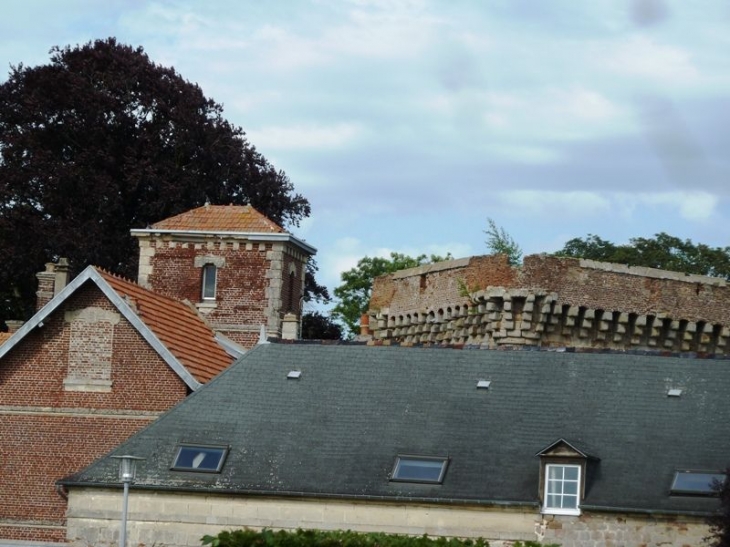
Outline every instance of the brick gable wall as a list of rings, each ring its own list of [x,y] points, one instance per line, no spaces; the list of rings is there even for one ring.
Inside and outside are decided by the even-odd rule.
[[[181,380],[128,322],[122,317],[114,324],[104,320],[118,313],[95,285],[88,283],[73,295],[45,321],[43,326],[30,333],[0,361],[0,472],[3,482],[0,492],[0,538],[64,541],[66,500],[56,492],[55,481],[82,468],[107,452],[186,396],[187,388]],[[83,310],[88,316],[101,318],[103,328],[98,328],[95,336],[108,337],[104,342],[111,349],[109,370],[110,388],[91,385],[92,391],[69,391],[80,387],[63,382],[69,378],[69,349],[73,335],[73,317]],[[71,372],[77,376],[82,363],[71,356]],[[76,340],[76,352],[83,352],[83,341]]]

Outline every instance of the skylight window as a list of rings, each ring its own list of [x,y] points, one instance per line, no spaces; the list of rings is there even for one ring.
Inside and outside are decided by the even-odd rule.
[[[444,477],[448,463],[448,458],[443,457],[410,456],[402,455],[397,456],[394,468],[391,474],[391,480],[396,481],[427,483],[441,484]]]
[[[682,394],[683,389],[676,388],[672,388],[668,390],[667,395],[670,397],[680,397]]]
[[[190,445],[180,445],[176,454],[172,468],[173,470],[186,471],[216,473],[220,472],[228,452],[228,447],[220,446]]]
[[[491,385],[491,381],[487,380],[479,380],[477,383],[477,388],[480,389],[489,389],[490,385]]]
[[[300,379],[301,375],[301,371],[297,370],[292,370],[287,374],[287,378],[290,379]]]
[[[714,486],[718,483],[722,483],[725,479],[725,474],[721,473],[678,471],[675,475],[671,488],[671,494],[686,495],[712,496],[718,493]]]

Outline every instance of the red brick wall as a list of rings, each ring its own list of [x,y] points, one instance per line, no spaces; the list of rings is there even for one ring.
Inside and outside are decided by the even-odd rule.
[[[148,279],[149,287],[156,292],[181,300],[186,299],[193,303],[201,302],[202,267],[196,267],[194,261],[196,256],[217,256],[225,259],[225,266],[217,269],[216,308],[206,313],[206,318],[213,324],[257,325],[266,324],[265,309],[267,304],[265,291],[268,284],[266,273],[270,266],[270,261],[266,258],[267,251],[271,251],[271,244],[260,245],[256,242],[249,251],[244,241],[237,250],[228,242],[214,242],[211,248],[204,244],[201,248],[195,248],[195,244],[168,246],[167,242],[152,240],[151,244],[156,250],[151,262],[152,272]]]
[[[113,327],[112,389],[109,393],[65,391],[63,381],[67,374],[67,355],[69,340],[69,323],[64,322],[64,312],[93,306],[107,310],[115,310],[98,289],[91,282],[78,291],[40,327],[29,334],[0,361],[0,538],[62,540],[65,536],[64,524],[65,502],[55,491],[55,481],[84,467],[150,422],[156,414],[169,408],[186,396],[187,388],[182,381],[124,318]],[[56,526],[49,528],[34,528],[32,524]],[[22,526],[8,526],[22,520]]]

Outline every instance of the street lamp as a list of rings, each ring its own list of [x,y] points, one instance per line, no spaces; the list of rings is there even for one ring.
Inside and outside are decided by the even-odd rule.
[[[119,478],[123,485],[123,504],[121,526],[119,547],[126,547],[126,532],[129,486],[135,478],[137,461],[145,459],[129,455],[113,456],[114,459],[120,459],[119,472]]]

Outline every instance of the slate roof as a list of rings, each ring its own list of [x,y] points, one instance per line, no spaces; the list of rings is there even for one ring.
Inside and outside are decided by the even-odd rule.
[[[192,308],[176,300],[153,293],[130,281],[89,266],[45,306],[40,310],[4,343],[0,347],[0,359],[85,283],[95,283],[117,309],[141,334],[191,389],[195,390],[229,366],[234,360],[215,339],[215,334]]]
[[[219,232],[280,233],[285,233],[285,230],[249,205],[241,206],[221,206],[208,204],[163,220],[152,225],[152,229],[167,230]]]
[[[134,488],[232,493],[479,504],[514,504],[538,507],[539,458],[535,455],[561,438],[577,446],[589,446],[591,454],[583,509],[704,514],[717,508],[717,499],[668,495],[675,470],[723,471],[730,462],[730,402],[730,363],[725,361],[623,354],[435,349],[337,345],[266,344],[255,347],[221,375],[115,450],[112,455],[130,454],[144,458]],[[448,456],[451,460],[442,485],[389,482],[396,454]],[[169,470],[180,442],[231,446],[221,474],[192,473]],[[117,486],[117,461],[106,457],[61,482],[68,485]],[[682,387],[682,397],[667,397],[669,387]],[[475,388],[480,378],[492,381],[488,390]],[[301,370],[300,380],[287,380],[288,371]]]

